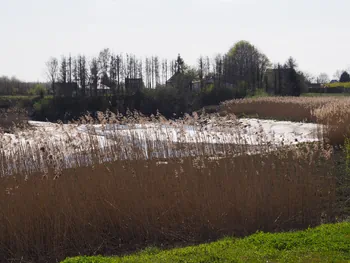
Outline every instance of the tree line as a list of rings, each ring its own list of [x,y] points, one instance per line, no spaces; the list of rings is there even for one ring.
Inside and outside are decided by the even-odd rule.
[[[132,54],[117,54],[106,48],[99,52],[97,56],[91,57],[81,54],[74,56],[69,55],[58,58],[51,57],[45,65],[48,78],[48,87],[36,86],[33,92],[40,96],[41,100],[35,102],[34,111],[38,119],[51,119],[49,120],[75,118],[88,111],[92,112],[109,109],[123,113],[129,110],[137,110],[145,114],[155,114],[158,110],[167,117],[177,116],[194,111],[209,105],[216,105],[222,101],[249,96],[262,92],[284,96],[299,96],[306,88],[307,76],[299,70],[295,59],[290,58],[284,63],[272,64],[266,55],[248,41],[238,41],[226,53],[217,55],[212,58],[200,55],[195,66],[188,65],[179,53],[172,61],[155,56],[139,58]],[[135,83],[140,84],[136,90],[131,88]],[[45,97],[46,92],[54,96]],[[61,93],[62,88],[65,92]]]
[[[88,60],[85,55],[79,55],[75,57],[69,56],[62,56],[60,61],[56,58],[50,58],[46,64],[47,74],[54,94],[55,92],[55,83],[76,83],[80,96],[97,96],[99,87],[104,91],[107,89],[111,91],[113,95],[120,94],[125,88],[125,78],[135,79],[139,78],[142,79],[146,88],[155,88],[166,83],[167,79],[175,73],[176,65],[176,60],[170,61],[166,59],[161,59],[157,56],[148,57],[144,59],[138,58],[132,54],[114,54],[107,47],[101,51],[97,57],[93,57]]]
[[[349,69],[345,70],[347,69],[338,70],[333,74],[332,79],[330,78],[328,74],[323,72],[318,75],[317,77],[310,75],[309,76],[309,81],[312,82],[319,84],[327,84],[333,82],[339,82],[341,83],[350,82],[350,76],[349,71],[350,73],[350,67]]]
[[[56,83],[64,84],[71,83],[77,84],[69,87],[76,89],[75,96],[98,96],[100,89],[104,95],[107,91],[114,96],[126,90],[125,79],[142,79],[144,88],[154,89],[166,86],[169,79],[176,74],[181,74],[195,80],[199,81],[201,89],[205,87],[207,79],[215,79],[215,86],[222,86],[243,87],[247,93],[253,93],[258,89],[268,90],[267,73],[269,68],[273,72],[278,70],[280,77],[281,75],[280,65],[275,66],[271,64],[267,56],[260,51],[253,45],[246,41],[239,41],[225,54],[210,58],[207,56],[200,56],[195,67],[188,66],[179,54],[176,59],[172,60],[162,59],[157,56],[147,57],[143,59],[131,54],[115,54],[107,48],[102,50],[98,56],[87,59],[86,55],[70,56],[62,56],[60,61],[56,58],[50,58],[46,65],[47,71],[53,94],[55,94]],[[298,95],[298,92],[285,91],[285,88],[278,87],[274,90],[281,95]],[[294,71],[296,68],[296,63],[288,65],[295,75],[301,75],[300,72]],[[288,81],[294,81],[292,76]]]
[[[35,88],[39,85],[45,89],[46,88],[47,88],[45,83],[33,82],[24,82],[20,80],[14,76],[12,77],[4,76],[0,76],[0,96],[7,96],[26,95],[30,95],[34,93]]]

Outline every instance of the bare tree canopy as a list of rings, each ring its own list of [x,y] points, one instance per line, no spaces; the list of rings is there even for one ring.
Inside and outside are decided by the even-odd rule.
[[[341,76],[344,71],[345,70],[338,70],[334,73],[333,78],[336,79],[338,81],[339,81]]]
[[[55,83],[57,79],[58,75],[58,61],[56,58],[52,57],[46,62],[46,70],[48,78],[51,83],[52,87],[52,91],[54,95],[55,93]]]
[[[317,81],[317,83],[324,84],[329,83],[330,81],[329,77],[326,73],[322,73],[318,76]]]
[[[291,69],[295,69],[299,66],[298,65],[296,61],[293,57],[289,57],[284,66],[287,68]]]

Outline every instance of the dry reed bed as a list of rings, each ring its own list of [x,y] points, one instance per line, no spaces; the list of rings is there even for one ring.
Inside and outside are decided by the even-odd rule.
[[[69,256],[85,254],[120,253],[153,244],[161,245],[179,242],[201,242],[231,234],[242,235],[252,233],[259,229],[269,231],[300,228],[319,224],[322,219],[331,219],[335,196],[335,181],[330,168],[333,164],[330,151],[320,142],[291,146],[281,149],[270,146],[259,149],[260,154],[252,155],[244,154],[250,151],[245,145],[219,144],[206,144],[199,140],[189,144],[155,140],[148,141],[147,155],[157,151],[180,152],[177,157],[140,159],[144,154],[136,137],[132,137],[126,142],[112,133],[102,149],[96,136],[85,137],[83,141],[85,146],[83,154],[72,136],[58,144],[47,143],[44,148],[37,145],[23,147],[13,155],[6,155],[3,148],[0,153],[0,262],[14,261],[31,262],[54,262]],[[178,121],[175,125],[201,125],[209,120],[196,116]],[[75,150],[73,169],[64,167],[67,148]],[[105,125],[119,121],[102,115],[98,123]],[[217,125],[216,130],[232,129],[234,124],[225,122]],[[130,119],[129,124],[135,123],[150,124],[139,119]],[[186,157],[180,155],[192,151],[197,155]],[[124,152],[126,159],[112,159]],[[85,120],[80,123],[93,124],[93,120]],[[9,175],[9,167],[17,172]]]
[[[235,100],[224,102],[221,106],[223,112],[240,115],[244,114],[249,115],[257,115],[261,118],[284,119],[295,121],[304,121],[318,123],[324,125],[323,135],[326,142],[335,145],[343,143],[345,138],[349,136],[350,120],[350,98],[344,97],[269,97],[265,98]]]
[[[263,152],[275,149],[272,145],[267,146],[273,136],[268,136],[259,130],[258,134],[249,133],[246,129],[241,127],[232,115],[225,118],[209,117],[200,117],[196,116],[191,117],[187,116],[186,119],[173,122],[162,120],[148,120],[141,118],[128,120],[127,126],[116,123],[116,119],[108,119],[102,115],[97,125],[94,120],[85,121],[85,119],[77,123],[66,125],[58,124],[54,125],[40,123],[39,127],[3,136],[0,142],[0,176],[6,176],[14,174],[29,175],[35,172],[46,172],[50,169],[54,169],[59,174],[62,169],[85,166],[120,160],[185,157],[190,156],[215,156],[229,154],[237,154]],[[254,141],[255,145],[249,147],[250,138]],[[184,130],[189,128],[194,129],[189,133]]]
[[[5,262],[11,259],[19,259],[35,262],[55,262],[69,256],[84,254],[117,253],[152,244],[158,245],[179,242],[198,242],[233,234],[242,235],[251,233],[259,229],[269,231],[303,227],[319,224],[322,216],[330,217],[334,200],[335,184],[329,168],[332,164],[329,151],[324,151],[324,146],[315,143],[255,156],[246,155],[233,158],[229,156],[215,160],[204,157],[168,159],[166,165],[158,160],[143,160],[119,161],[87,167],[62,170],[59,179],[52,169],[43,176],[39,174],[28,177],[21,176],[0,178],[0,261]]]

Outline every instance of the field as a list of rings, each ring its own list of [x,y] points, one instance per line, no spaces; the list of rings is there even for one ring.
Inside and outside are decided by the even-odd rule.
[[[331,88],[334,87],[339,87],[350,88],[350,82],[342,82],[344,83],[340,82],[334,82],[336,83],[331,83],[326,85],[326,86]]]
[[[254,233],[258,230],[272,232],[294,230],[336,221],[347,216],[343,209],[340,214],[338,199],[346,206],[349,190],[345,184],[339,185],[337,147],[343,144],[347,135],[348,123],[349,101],[345,98],[263,98],[234,101],[223,103],[218,114],[196,114],[174,121],[165,120],[160,115],[147,118],[137,115],[121,117],[110,113],[100,114],[97,120],[87,116],[77,123],[61,124],[30,122],[26,127],[2,134],[0,152],[0,261],[53,262],[63,260],[67,257],[81,255],[118,255],[135,251],[151,246],[168,247],[212,241],[228,236],[246,236]],[[236,119],[236,116],[253,115],[260,118],[298,121],[305,120],[310,123],[280,122],[247,118]],[[345,159],[344,168],[341,172],[342,183],[348,179]],[[340,258],[347,255],[339,253]]]

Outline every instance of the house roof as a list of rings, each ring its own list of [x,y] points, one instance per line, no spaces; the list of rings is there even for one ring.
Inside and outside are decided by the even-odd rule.
[[[171,84],[171,85],[179,82],[182,81],[182,83],[184,86],[188,86],[191,85],[194,78],[190,76],[180,72],[176,72],[166,83],[167,84]]]

